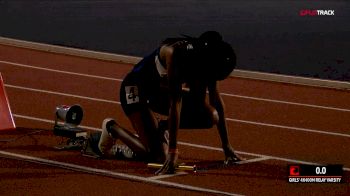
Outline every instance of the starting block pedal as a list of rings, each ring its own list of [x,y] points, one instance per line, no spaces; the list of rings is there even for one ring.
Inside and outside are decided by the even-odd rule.
[[[62,143],[59,145],[54,147],[55,149],[62,150],[78,150],[82,149],[82,148],[87,136],[87,131],[85,131],[77,127],[72,127],[65,125],[59,126],[61,125],[55,125],[53,131],[54,135],[63,137],[64,138],[69,138],[66,143],[67,144]]]
[[[87,136],[87,131],[85,131],[77,127],[65,126],[55,125],[53,131],[54,135],[59,136],[70,138],[77,138],[81,137],[86,138]]]
[[[85,139],[82,137],[78,137],[80,138],[71,138],[66,141],[66,143],[62,143],[56,146],[54,146],[55,149],[60,150],[81,150],[83,147]]]

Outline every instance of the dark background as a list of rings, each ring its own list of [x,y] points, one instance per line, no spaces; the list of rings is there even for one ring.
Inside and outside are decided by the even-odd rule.
[[[248,1],[241,0],[235,1],[229,0],[89,0],[0,0],[0,36],[37,42],[115,53],[137,56],[145,56],[155,48],[164,38],[178,36],[182,33],[198,37],[205,30],[216,30],[221,32],[225,40],[235,48],[238,58],[238,69],[250,70],[344,81],[350,81],[350,1],[332,0],[264,0]],[[299,16],[299,10],[312,9],[335,10],[335,16],[327,16],[303,17]]]

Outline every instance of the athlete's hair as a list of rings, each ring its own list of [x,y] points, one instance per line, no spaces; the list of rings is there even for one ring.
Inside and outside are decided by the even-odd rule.
[[[189,50],[182,45],[183,50],[176,50],[183,52],[178,52],[179,56],[185,57],[189,57],[189,59],[186,59],[187,63],[191,63],[191,65],[186,67],[182,77],[189,79],[202,78],[204,77],[209,80],[223,80],[229,76],[236,66],[236,56],[234,51],[232,47],[227,43],[223,41],[221,34],[215,31],[206,31],[198,37],[193,37],[185,35],[181,35],[184,37],[168,38],[161,43],[164,44],[173,44],[177,42],[186,40],[194,48]]]
[[[195,42],[198,38],[190,36],[183,34],[182,33],[180,37],[173,37],[167,38],[160,43],[162,44],[166,44],[170,45],[175,43],[179,41],[184,41]]]
[[[219,32],[213,31],[207,31],[202,34],[199,38],[201,48],[202,64],[202,70],[207,72],[208,79],[221,80],[227,78],[236,66],[236,56],[234,51],[230,44],[224,42],[222,37]]]
[[[199,40],[203,42],[210,43],[217,43],[223,41],[223,39],[221,35],[221,34],[216,31],[207,31],[203,33],[199,36]]]
[[[226,43],[227,42],[222,42],[222,43],[218,45],[216,52],[214,50],[214,55],[213,55],[216,60],[216,64],[214,61],[213,68],[215,69],[214,74],[215,72],[215,78],[218,80],[222,80],[228,77],[236,67],[236,56],[234,51],[230,44]]]

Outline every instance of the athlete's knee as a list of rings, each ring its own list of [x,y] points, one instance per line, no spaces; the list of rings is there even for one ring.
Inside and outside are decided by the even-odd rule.
[[[216,125],[219,121],[219,117],[218,113],[216,109],[210,105],[206,105],[206,107],[208,111],[208,112],[212,125]]]

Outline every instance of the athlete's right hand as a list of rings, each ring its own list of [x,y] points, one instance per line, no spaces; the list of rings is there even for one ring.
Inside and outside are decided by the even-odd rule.
[[[227,165],[231,164],[244,160],[244,159],[236,154],[233,149],[231,145],[223,147],[223,150],[225,155],[225,159],[224,164]]]
[[[176,150],[169,150],[167,157],[163,165],[155,174],[159,175],[166,174],[173,174],[175,173],[175,169],[177,165],[178,153],[178,151]]]

